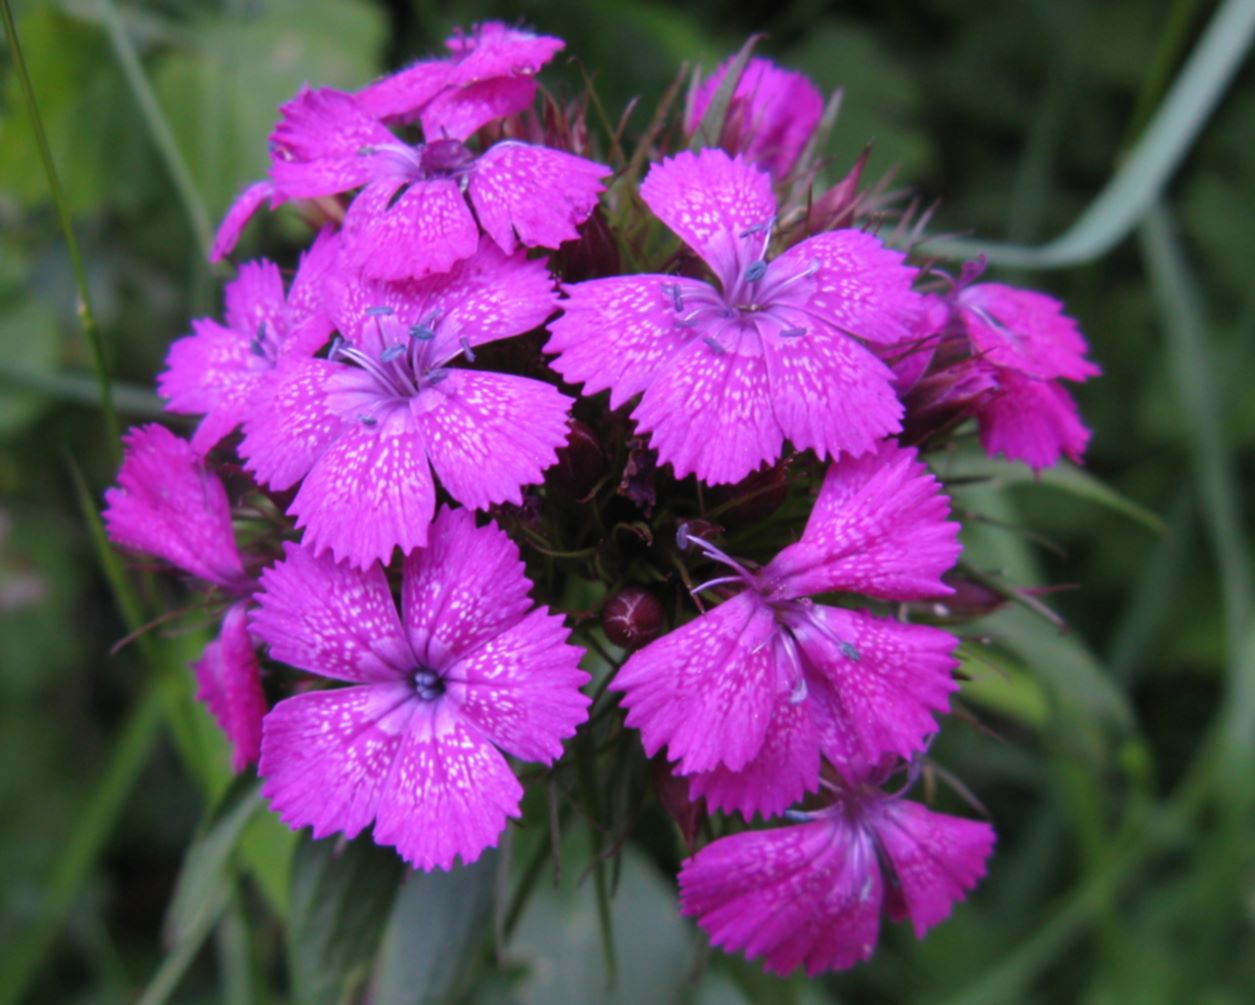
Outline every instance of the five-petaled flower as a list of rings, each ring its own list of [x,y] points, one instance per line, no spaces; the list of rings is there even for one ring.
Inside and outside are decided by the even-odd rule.
[[[583,651],[568,644],[561,617],[533,605],[517,548],[494,524],[479,528],[468,510],[443,510],[433,524],[427,547],[408,556],[403,565],[400,615],[382,567],[358,570],[289,543],[284,561],[264,572],[253,629],[269,645],[272,658],[349,686],[308,692],[281,701],[265,718],[259,771],[272,806],[291,827],[312,826],[315,838],[338,831],[352,838],[373,822],[375,842],[395,846],[404,859],[422,869],[450,869],[457,855],[468,864],[497,841],[509,817],[518,816],[522,790],[504,755],[549,764],[586,716],[588,698],[579,690],[589,677],[577,668]]]
[[[714,275],[714,283],[676,275],[635,275],[594,280],[565,287],[564,315],[552,324],[547,351],[559,354],[553,365],[566,379],[584,384],[586,394],[609,388],[612,408],[641,395],[632,416],[658,453],[681,476],[693,473],[706,483],[733,483],[780,454],[785,439],[822,457],[869,452],[882,437],[899,429],[902,407],[894,393],[889,369],[862,343],[897,343],[908,336],[920,299],[910,288],[916,271],[871,235],[850,229],[817,234],[768,260],[776,211],[770,176],[742,159],[709,149],[680,155],[654,166],[640,187],[641,198],[665,224],[699,254]]]

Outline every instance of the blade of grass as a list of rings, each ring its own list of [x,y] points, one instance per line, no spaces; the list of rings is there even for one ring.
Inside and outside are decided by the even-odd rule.
[[[111,47],[140,111],[151,138],[169,174],[192,230],[194,238],[202,254],[207,255],[213,241],[213,229],[208,212],[198,190],[192,174],[143,69],[134,46],[113,0],[97,0]]]
[[[99,382],[84,373],[62,372],[42,372],[13,366],[0,360],[0,384],[6,384],[15,388],[37,391],[48,397],[70,402],[105,406]],[[139,386],[111,380],[111,405],[120,413],[147,418],[166,417],[161,399],[153,392]]]
[[[1128,235],[1162,192],[1240,67],[1255,36],[1255,0],[1226,0],[1212,18],[1171,89],[1133,150],[1080,217],[1057,239],[1035,246],[1004,242],[985,242],[969,239],[929,238],[919,249],[932,257],[950,259],[973,258],[983,253],[992,264],[1029,269],[1047,269],[1083,263],[1099,257]]]
[[[221,917],[229,901],[229,893],[221,888],[215,896],[214,903],[197,918],[196,922],[166,956],[146,988],[136,1005],[163,1005],[175,991],[188,969],[195,960],[208,936]]]
[[[1226,447],[1226,435],[1215,355],[1201,297],[1177,238],[1170,212],[1161,204],[1151,208],[1140,230],[1141,250],[1154,294],[1163,318],[1169,361],[1182,411],[1190,436],[1192,462],[1204,519],[1218,567],[1226,631],[1228,668],[1224,706],[1226,741],[1246,750],[1255,731],[1255,670],[1247,664],[1244,653],[1249,617],[1255,598],[1249,547],[1240,515],[1244,512],[1234,465]]]
[[[91,352],[96,373],[100,406],[104,419],[107,448],[115,461],[121,457],[121,429],[113,401],[110,378],[102,340],[96,321],[85,269],[73,228],[67,204],[44,128],[33,86],[28,73],[9,0],[0,0],[0,12],[34,135],[52,199],[65,240],[68,255],[78,293],[77,313]]]

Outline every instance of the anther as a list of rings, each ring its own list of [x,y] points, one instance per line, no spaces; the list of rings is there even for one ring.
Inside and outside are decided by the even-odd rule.
[[[435,338],[436,334],[433,329],[424,324],[416,324],[409,327],[409,336],[413,339],[420,341],[430,341]]]
[[[391,316],[395,313],[394,308],[387,305],[382,305],[365,308],[365,316],[372,317]]]
[[[363,414],[359,416],[359,420],[364,426],[373,427],[377,425],[377,419],[372,416]]]
[[[444,682],[436,671],[421,667],[414,672],[413,681],[415,689],[419,698],[424,701],[432,701],[444,694],[445,690]]]
[[[384,349],[380,356],[380,361],[384,363],[389,363],[405,353],[405,345],[398,343],[390,345]]]
[[[678,284],[663,284],[660,288],[662,292],[671,297],[673,308],[678,314],[683,308],[682,292]]]
[[[469,340],[468,336],[462,336],[458,341],[467,360],[472,363],[476,362],[476,357]]]
[[[726,348],[719,343],[713,336],[705,336],[702,341],[718,355],[725,355],[727,352]]]
[[[439,369],[430,371],[426,376],[426,382],[430,385],[438,384],[448,378],[450,372],[446,369]]]
[[[842,641],[838,643],[838,647],[845,658],[853,662],[857,662],[861,660],[861,654],[858,649],[848,642]]]
[[[782,338],[797,338],[807,335],[807,329],[802,327],[796,327],[782,330],[777,334]]]
[[[751,283],[755,283],[761,280],[766,273],[768,267],[766,262],[760,259],[753,262],[747,267],[744,277],[745,281]]]

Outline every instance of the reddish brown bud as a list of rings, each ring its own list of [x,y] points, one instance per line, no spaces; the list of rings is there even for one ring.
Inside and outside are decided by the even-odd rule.
[[[1004,595],[986,585],[967,576],[960,572],[952,570],[943,575],[942,580],[945,584],[953,588],[954,593],[939,599],[933,604],[934,612],[945,616],[963,619],[977,618],[992,613],[1003,606],[1007,599]]]
[[[719,519],[726,527],[737,528],[752,525],[770,516],[785,502],[788,492],[787,463],[758,469],[741,481],[733,485],[716,487],[709,492],[711,500],[719,509]]]
[[[584,498],[605,474],[607,466],[606,457],[596,434],[591,427],[577,419],[571,419],[566,443],[557,453],[557,463],[546,473],[546,481],[553,488],[577,500]]]
[[[608,639],[614,644],[626,649],[637,649],[658,637],[665,629],[665,617],[662,605],[653,593],[638,587],[628,587],[618,593],[605,603],[602,610],[602,627]]]
[[[693,801],[690,797],[688,777],[676,775],[664,757],[658,756],[651,763],[651,774],[657,796],[661,805],[677,824],[690,851],[694,848],[698,829],[707,815],[704,799]]]

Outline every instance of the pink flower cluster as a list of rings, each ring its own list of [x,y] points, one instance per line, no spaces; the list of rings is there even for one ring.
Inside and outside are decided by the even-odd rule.
[[[922,269],[857,222],[857,174],[810,199],[819,164],[806,152],[822,115],[823,99],[807,79],[755,58],[729,83],[731,60],[694,90],[684,121],[655,148],[641,184],[593,159],[581,103],[537,102],[536,74],[564,46],[560,40],[489,23],[449,39],[447,56],[420,62],[354,93],[307,88],[283,107],[271,138],[271,175],[246,190],[224,219],[212,256],[228,255],[258,207],[292,204],[320,226],[288,285],[272,261],[245,262],[226,290],[224,320],[200,319],[171,348],[159,386],[171,412],[200,417],[189,443],[156,425],[134,430],[104,516],[115,543],[163,559],[205,584],[222,629],[195,666],[202,696],[233,744],[236,771],[256,761],[270,804],[289,826],[353,838],[365,829],[423,870],[473,862],[519,813],[523,791],[510,760],[553,765],[590,713],[581,661],[594,626],[555,613],[579,552],[537,547],[565,520],[599,527],[593,568],[608,595],[634,581],[627,618],[649,600],[652,637],[662,630],[662,608],[644,587],[667,582],[687,620],[623,658],[598,705],[638,731],[646,755],[663,758],[693,812],[723,814],[717,836],[685,861],[680,905],[726,950],[743,950],[776,972],[849,967],[872,954],[882,912],[925,933],[980,879],[995,838],[989,825],[936,812],[884,789],[897,771],[913,778],[955,690],[955,636],[910,614],[949,592],[960,530],[924,457],[964,419],[976,419],[985,448],[1040,469],[1083,452],[1088,435],[1063,384],[1097,374],[1075,325],[1046,295]],[[724,546],[703,492],[738,500],[754,482],[778,481],[809,513],[776,549]],[[616,551],[615,521],[649,540],[651,577]],[[732,90],[713,147],[668,147],[706,131],[716,92]],[[623,271],[618,247],[631,243],[652,271]]]

